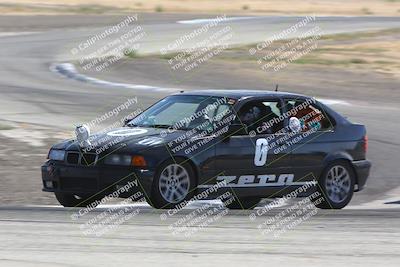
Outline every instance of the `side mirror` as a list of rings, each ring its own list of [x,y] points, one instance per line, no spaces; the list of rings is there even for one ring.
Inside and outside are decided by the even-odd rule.
[[[289,128],[292,132],[297,133],[301,132],[302,126],[301,122],[298,118],[294,117],[291,117],[289,120]]]

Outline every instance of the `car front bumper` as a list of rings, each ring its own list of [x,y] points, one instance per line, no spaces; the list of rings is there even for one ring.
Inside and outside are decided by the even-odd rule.
[[[116,191],[120,188],[130,184],[129,190],[120,194],[120,197],[128,197],[133,194],[140,191],[148,196],[150,195],[153,180],[154,172],[146,169],[137,169],[132,167],[114,166],[108,166],[102,165],[85,167],[87,166],[65,164],[64,162],[60,162],[49,160],[41,167],[43,187],[42,191],[49,192],[55,192],[70,193],[78,195],[91,195],[99,193],[106,195]]]
[[[357,179],[357,186],[355,191],[361,191],[365,186],[367,179],[369,175],[371,166],[371,162],[367,160],[360,160],[358,161],[354,161],[352,162],[354,169],[356,173]]]

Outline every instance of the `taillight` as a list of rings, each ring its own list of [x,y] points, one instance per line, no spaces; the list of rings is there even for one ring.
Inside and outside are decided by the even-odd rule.
[[[364,143],[363,149],[364,147],[364,152],[366,155],[368,148],[368,137],[366,134],[363,139]]]

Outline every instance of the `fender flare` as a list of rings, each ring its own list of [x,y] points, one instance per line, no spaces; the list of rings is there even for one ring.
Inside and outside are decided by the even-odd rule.
[[[354,160],[352,156],[348,153],[344,152],[334,152],[336,153],[329,154],[324,158],[323,163],[324,168],[332,162],[336,160],[346,160],[350,162]]]
[[[324,169],[331,163],[338,160],[343,160],[349,163],[349,165],[352,169],[355,176],[355,184],[358,184],[358,177],[353,165],[352,162],[354,160],[352,156],[348,153],[344,152],[336,152],[326,156],[323,161],[323,169]]]

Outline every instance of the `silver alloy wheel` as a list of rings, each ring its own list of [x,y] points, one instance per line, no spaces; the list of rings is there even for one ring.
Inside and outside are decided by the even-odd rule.
[[[181,201],[186,197],[189,192],[190,184],[190,178],[188,173],[184,167],[178,164],[170,164],[164,168],[160,175],[159,182],[159,190],[162,196],[167,202],[172,203],[177,203]]]
[[[345,167],[337,165],[331,168],[328,172],[325,182],[325,187],[328,197],[332,202],[336,203],[340,203],[345,200],[348,196],[350,192],[351,184],[351,178],[349,173]]]

